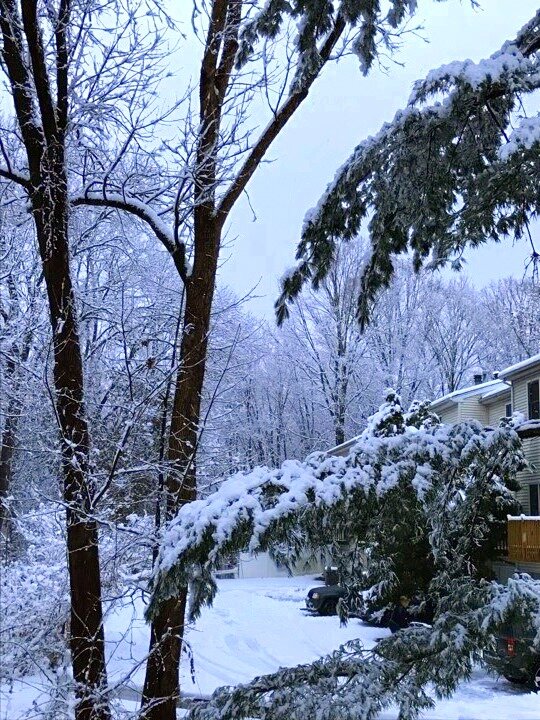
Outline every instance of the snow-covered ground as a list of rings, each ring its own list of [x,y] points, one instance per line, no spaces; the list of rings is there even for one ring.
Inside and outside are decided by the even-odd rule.
[[[283,666],[290,666],[314,660],[334,649],[348,640],[358,637],[360,627],[355,620],[346,627],[341,627],[336,617],[313,618],[302,613],[307,589],[318,583],[311,577],[227,580],[219,581],[219,590],[213,608],[203,610],[201,618],[188,631],[187,638],[193,652],[194,678],[191,677],[189,658],[185,654],[182,669],[182,687],[185,692],[200,695],[211,694],[217,687],[248,681],[257,675],[272,672]],[[109,664],[110,681],[115,682],[123,675],[129,662],[142,660],[147,650],[147,633],[145,625],[138,620],[139,607],[127,604],[108,619],[107,640],[116,648]],[[386,632],[377,628],[361,627],[362,635],[369,644]],[[143,665],[130,681],[139,688],[142,683]],[[131,629],[126,636],[125,630],[129,625]]]
[[[336,617],[310,617],[301,613],[307,589],[315,584],[311,577],[219,580],[220,591],[212,608],[204,610],[200,620],[189,629],[188,638],[193,655],[193,674],[188,656],[184,655],[182,670],[182,688],[186,694],[207,695],[220,685],[244,682],[258,675],[274,671],[280,667],[311,661],[331,651],[349,639],[361,637],[368,646],[388,631],[363,626],[359,621],[353,620],[345,627],[341,627]],[[470,682],[463,684],[451,700],[440,702],[426,717],[442,720],[540,720],[540,695],[524,692],[503,680],[495,679],[478,670]],[[141,687],[149,633],[142,617],[142,602],[136,601],[117,606],[109,613],[106,631],[109,653],[109,680],[111,684],[121,683],[123,687],[136,691]],[[28,678],[29,685],[16,684],[12,693],[0,698],[0,720],[15,720],[39,698],[39,681]],[[389,713],[384,716],[389,720],[396,715]]]

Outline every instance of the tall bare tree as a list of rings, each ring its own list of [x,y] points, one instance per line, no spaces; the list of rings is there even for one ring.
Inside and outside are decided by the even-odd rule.
[[[67,535],[71,597],[70,641],[74,675],[77,686],[78,702],[76,712],[77,720],[104,719],[109,716],[107,706],[96,702],[95,693],[106,685],[106,676],[97,529],[96,522],[89,517],[92,489],[88,480],[90,439],[83,396],[83,369],[77,324],[76,307],[69,262],[68,224],[69,204],[65,156],[68,125],[69,48],[68,31],[71,13],[71,0],[61,0],[52,22],[51,38],[55,45],[56,63],[53,72],[48,64],[46,41],[41,28],[37,2],[22,2],[19,6],[16,0],[1,0],[0,5],[0,28],[2,36],[2,59],[9,83],[20,134],[26,155],[28,178],[15,174],[8,157],[4,176],[18,183],[28,197],[34,221],[48,300],[54,351],[54,377],[57,417],[60,430],[64,495],[67,511]]]
[[[102,720],[110,716],[106,701],[100,693],[106,686],[106,675],[97,527],[94,517],[94,484],[91,477],[90,437],[84,393],[84,378],[76,300],[70,262],[70,212],[74,203],[69,191],[79,186],[92,162],[104,169],[97,148],[106,154],[108,140],[98,124],[114,125],[121,141],[143,125],[147,106],[141,97],[160,71],[148,69],[160,55],[154,51],[160,39],[147,22],[145,7],[143,32],[138,32],[139,5],[124,11],[119,3],[94,3],[87,0],[59,0],[50,3],[39,0],[0,0],[0,30],[2,66],[14,112],[13,124],[6,123],[0,143],[3,160],[0,176],[16,186],[31,210],[48,302],[52,336],[55,407],[60,439],[63,497],[66,508],[68,556],[71,599],[70,642],[77,701],[75,714],[78,720]]]
[[[204,45],[198,85],[199,120],[191,129],[194,139],[187,157],[191,160],[190,181],[184,173],[175,202],[174,244],[165,239],[185,288],[185,309],[179,366],[170,429],[167,515],[171,517],[184,504],[194,499],[196,494],[195,453],[200,426],[201,395],[204,382],[209,324],[221,243],[227,219],[274,142],[307,98],[311,88],[328,62],[341,53],[354,51],[366,72],[376,56],[379,42],[392,49],[392,34],[416,4],[407,0],[393,0],[388,14],[383,16],[377,2],[314,3],[300,0],[284,5],[280,3],[254,3],[243,0],[215,0],[201,5],[206,12],[203,25]],[[178,674],[187,592],[185,588],[177,597],[164,598],[152,621],[150,654],[145,680],[143,702],[148,720],[173,720],[178,692]],[[256,107],[257,89],[262,89],[269,105],[269,120],[262,133],[245,126],[244,121]],[[300,29],[291,43],[292,22],[299,20]],[[92,195],[96,203],[107,203],[105,187],[101,198]],[[192,253],[192,266],[186,264],[186,250],[189,245]],[[190,242],[181,242],[182,233]],[[187,210],[181,212],[187,198]]]
[[[290,330],[293,334],[295,342],[291,346],[295,364],[316,390],[324,412],[329,419],[333,434],[332,443],[340,444],[361,425],[362,418],[357,416],[359,396],[368,394],[373,372],[366,372],[369,349],[365,337],[360,332],[356,316],[356,297],[358,290],[358,266],[362,264],[364,253],[363,244],[359,241],[342,247],[336,255],[335,263],[317,292],[312,291],[299,301],[291,316]]]

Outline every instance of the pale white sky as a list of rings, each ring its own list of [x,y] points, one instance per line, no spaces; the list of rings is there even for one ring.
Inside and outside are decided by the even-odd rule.
[[[304,215],[317,201],[337,169],[361,140],[377,131],[383,122],[390,120],[398,108],[406,104],[414,80],[424,76],[429,69],[456,59],[472,58],[476,60],[489,55],[508,39],[536,12],[538,5],[535,0],[481,0],[481,9],[472,9],[469,0],[447,0],[443,2],[420,0],[418,18],[424,26],[428,43],[412,36],[407,39],[399,57],[404,67],[393,65],[386,74],[376,69],[366,79],[361,75],[354,58],[348,58],[326,69],[307,100],[272,148],[268,158],[273,161],[258,169],[248,188],[251,205],[256,214],[256,220],[246,199],[240,200],[231,217],[228,230],[229,246],[223,254],[224,263],[220,272],[221,280],[241,295],[258,284],[257,293],[260,297],[251,301],[248,306],[251,312],[272,318],[279,278],[294,261],[294,253]],[[524,242],[513,247],[509,242],[498,246],[490,243],[483,248],[468,254],[467,276],[479,287],[496,278],[523,274],[528,247]]]

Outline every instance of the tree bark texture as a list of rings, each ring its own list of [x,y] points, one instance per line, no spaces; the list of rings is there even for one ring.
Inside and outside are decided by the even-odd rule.
[[[97,522],[90,517],[92,489],[89,479],[89,459],[90,439],[84,400],[83,368],[77,323],[75,299],[69,265],[67,184],[61,154],[53,164],[51,175],[32,196],[33,211],[48,300],[53,339],[54,363],[53,370],[56,410],[60,433],[62,471],[66,509],[68,564],[71,600],[70,647],[78,700],[75,713],[77,720],[106,720],[109,716],[108,709],[98,697],[107,684],[105,660]]]
[[[195,456],[198,440],[202,390],[204,382],[209,327],[219,252],[220,235],[212,218],[207,218],[205,223],[201,217],[200,225],[196,225],[195,234],[199,241],[198,247],[203,248],[194,264],[192,276],[186,286],[184,323],[180,349],[181,362],[178,368],[171,420],[168,455],[170,469],[166,479],[167,501],[167,518],[172,517],[182,505],[196,498],[196,473]],[[185,587],[178,596],[164,603],[151,627],[150,651],[146,671],[143,695],[144,718],[148,720],[174,720],[179,692],[179,667],[184,627],[187,592]]]
[[[36,2],[0,0],[0,29],[3,41],[2,52],[22,141],[26,151],[29,179],[24,185],[32,209],[47,295],[53,340],[55,406],[60,435],[64,501],[66,505],[68,563],[71,603],[70,645],[77,700],[75,708],[75,720],[108,720],[110,713],[101,693],[107,683],[105,660],[97,524],[90,516],[92,490],[89,478],[89,432],[84,400],[83,368],[77,322],[75,298],[69,264],[68,211],[69,205],[65,155],[65,140],[68,122],[68,83],[69,61],[67,46],[67,32],[70,16],[70,0],[61,0],[55,20],[55,64],[51,69],[46,56]],[[54,84],[50,78],[51,71],[55,77]]]

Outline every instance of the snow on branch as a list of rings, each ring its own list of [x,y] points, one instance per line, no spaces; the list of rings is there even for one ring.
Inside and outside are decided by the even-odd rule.
[[[502,161],[509,160],[514,153],[518,153],[520,149],[530,150],[536,144],[540,142],[540,115],[535,115],[537,116],[521,118],[517,127],[513,129],[509,137],[508,142],[499,149],[499,156]]]
[[[511,502],[511,494],[502,480],[523,464],[519,438],[510,427],[486,428],[473,421],[454,426],[442,426],[426,410],[426,405],[416,405],[411,413],[403,414],[398,396],[390,392],[387,401],[373,417],[344,458],[315,452],[303,462],[288,460],[275,470],[260,466],[249,473],[239,473],[224,481],[214,495],[186,504],[164,530],[154,574],[152,601],[148,610],[151,617],[159,604],[174,594],[177,588],[192,582],[192,616],[196,616],[203,604],[211,603],[217,590],[211,574],[231,554],[246,550],[253,552],[272,550],[281,545],[286,547],[288,560],[293,564],[303,550],[317,548],[326,527],[336,523],[346,532],[348,525],[369,519],[373,504],[404,483],[422,505],[439,502],[439,487],[450,477],[455,479],[454,492],[463,492],[488,474],[489,482],[497,494]],[[438,534],[434,530],[432,542],[437,543]]]
[[[115,208],[133,215],[137,217],[147,224],[158,239],[164,246],[172,257],[182,280],[186,281],[189,275],[185,244],[176,242],[172,228],[168,227],[150,205],[136,198],[117,193],[93,191],[88,191],[83,194],[74,197],[71,201],[72,207],[83,206],[91,206]]]
[[[364,74],[368,72],[378,54],[381,42],[388,45],[391,31],[397,31],[407,18],[413,15],[417,8],[417,0],[389,0],[384,13],[376,0],[342,0],[338,2],[307,2],[303,0],[294,0],[290,2],[268,1],[243,25],[235,61],[237,68],[242,68],[253,55],[257,44],[266,38],[273,38],[277,36],[289,18],[297,23],[296,47],[300,58],[292,88],[297,92],[317,72],[321,57],[317,43],[327,37],[338,24],[348,25],[353,34],[352,51],[358,59]]]
[[[26,190],[30,189],[30,178],[9,168],[0,168],[0,177],[4,178],[21,186]]]
[[[435,266],[455,259],[467,244],[476,245],[490,237],[503,237],[512,231],[518,236],[525,231],[528,220],[539,209],[533,171],[528,180],[521,171],[525,163],[538,163],[540,134],[537,118],[518,120],[518,128],[512,131],[520,96],[534,92],[540,87],[540,71],[537,52],[540,47],[540,15],[539,11],[523,29],[489,58],[476,62],[469,60],[453,62],[430,72],[425,79],[415,83],[409,104],[375,135],[360,143],[336,174],[315,208],[307,213],[296,255],[298,262],[296,270],[282,281],[282,291],[276,303],[277,318],[280,323],[288,316],[288,307],[309,281],[316,289],[331,267],[338,241],[350,239],[359,233],[363,222],[367,221],[373,253],[363,272],[358,314],[363,324],[369,320],[370,308],[377,291],[389,284],[394,271],[393,256],[412,251],[416,269],[428,260]]]

